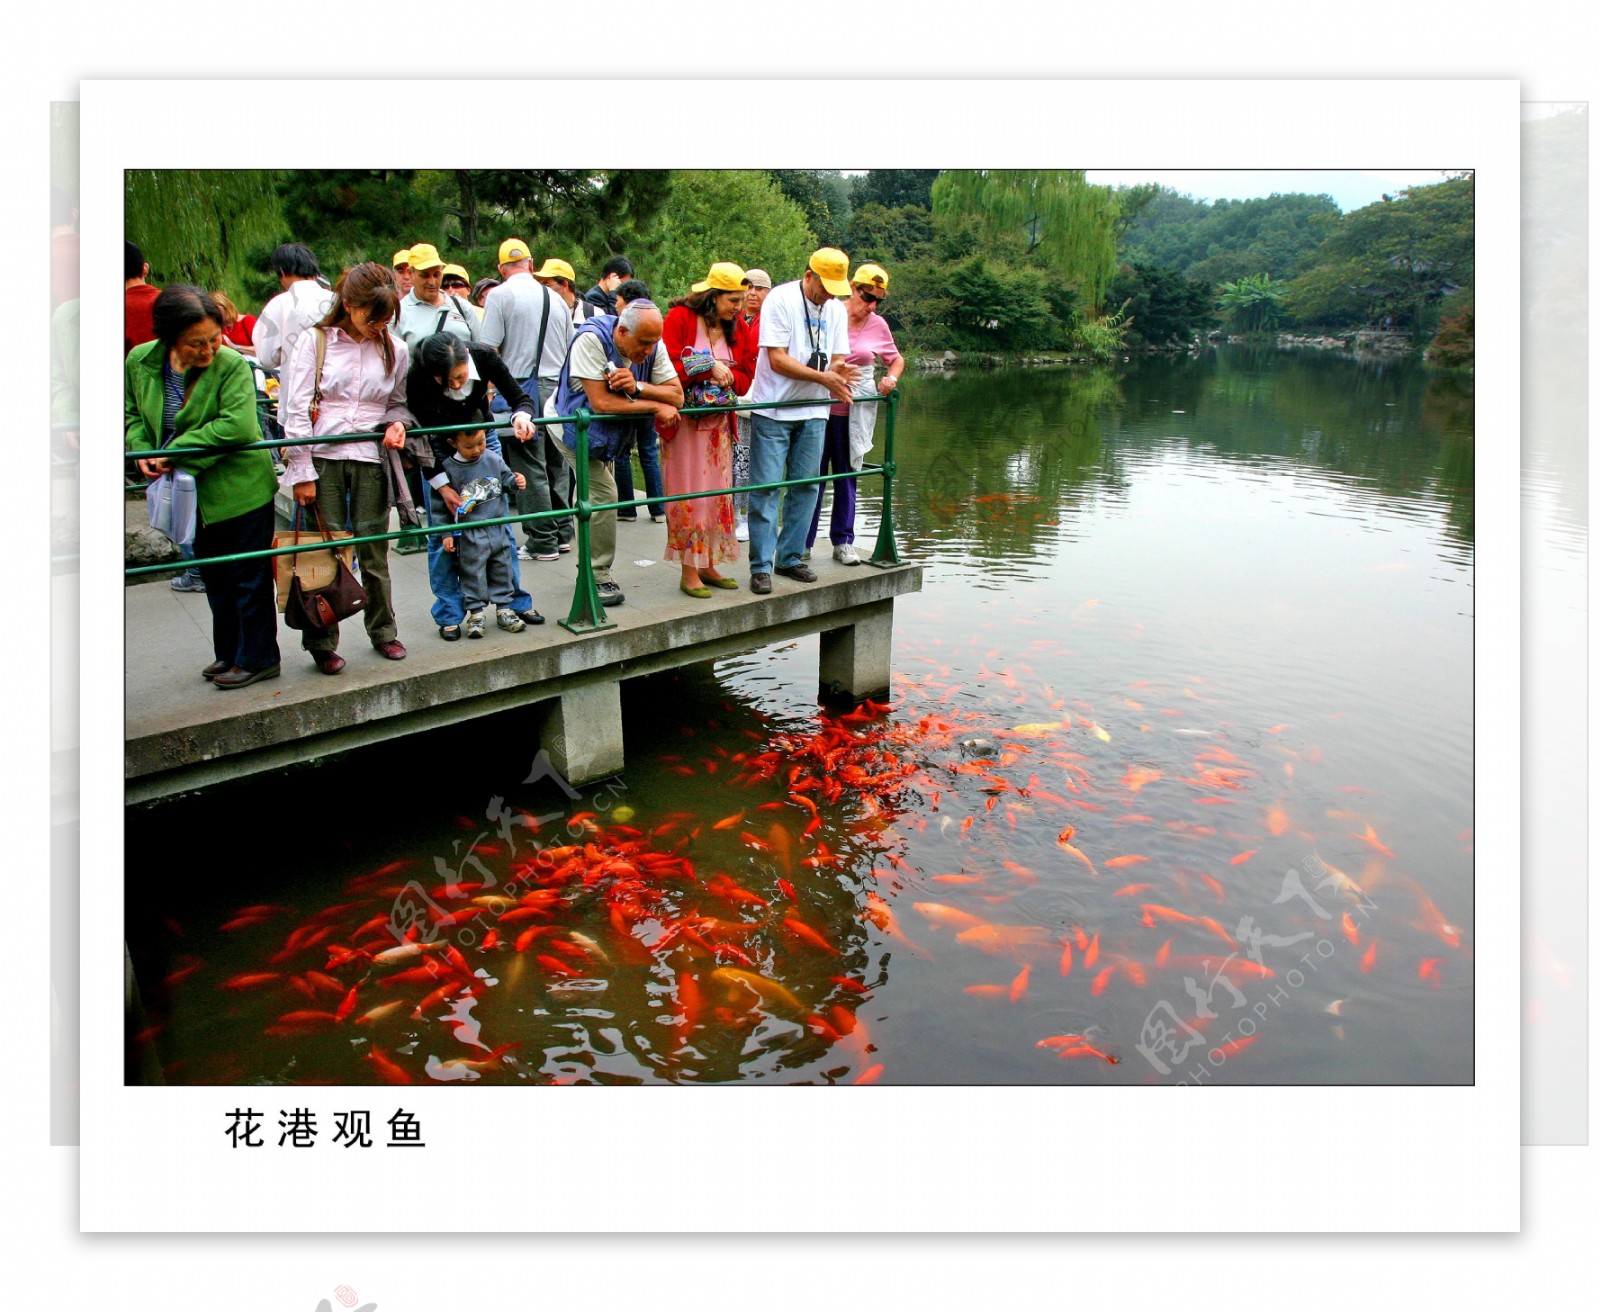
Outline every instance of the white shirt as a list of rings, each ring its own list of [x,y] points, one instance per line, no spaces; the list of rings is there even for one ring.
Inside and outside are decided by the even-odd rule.
[[[312,457],[376,463],[380,458],[378,428],[397,421],[413,426],[416,421],[405,405],[409,350],[404,341],[389,334],[394,344],[394,369],[386,372],[378,342],[353,337],[340,328],[329,328],[321,379],[321,398],[317,420],[313,426],[309,411],[316,380],[314,333],[301,333],[291,362],[292,388],[280,391],[280,419],[286,438],[298,440],[358,432],[375,433],[372,441],[282,448],[287,470],[284,481],[290,485],[317,479]]]
[[[806,366],[814,349],[828,358],[847,356],[849,348],[847,310],[842,302],[830,296],[822,306],[814,305],[804,297],[802,282],[796,281],[776,287],[764,301],[761,312],[758,360],[750,393],[751,402],[757,404],[813,399],[820,401],[820,405],[750,411],[778,421],[790,422],[827,417],[832,397],[822,384],[789,378],[770,367],[768,348],[783,348],[795,362]]]
[[[268,303],[256,321],[252,338],[258,364],[279,374],[280,395],[287,392],[292,380],[286,373],[298,339],[303,330],[324,319],[331,308],[334,293],[312,279],[303,279],[295,282]]]

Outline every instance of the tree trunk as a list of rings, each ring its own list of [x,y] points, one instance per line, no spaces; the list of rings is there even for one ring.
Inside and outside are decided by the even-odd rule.
[[[456,170],[459,193],[459,205],[462,228],[462,239],[464,247],[469,250],[475,249],[478,242],[478,215],[476,181],[470,170]]]

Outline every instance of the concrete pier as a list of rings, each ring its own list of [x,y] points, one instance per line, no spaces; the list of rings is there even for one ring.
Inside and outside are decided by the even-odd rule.
[[[624,769],[620,681],[820,633],[819,691],[848,697],[881,696],[889,687],[894,598],[921,589],[921,567],[840,567],[821,542],[811,563],[819,582],[804,585],[776,575],[771,595],[750,594],[745,560],[720,567],[741,586],[698,601],[679,592],[677,563],[662,560],[666,527],[645,522],[619,525],[615,577],[627,596],[625,604],[605,612],[617,627],[577,636],[556,624],[569,611],[576,571],[572,554],[553,562],[521,562],[522,579],[548,623],[512,635],[489,625],[484,639],[443,642],[430,618],[425,555],[390,555],[396,612],[408,659],[391,663],[371,648],[359,619],[342,626],[340,650],[348,665],[338,676],[322,676],[299,646],[299,634],[281,627],[282,677],[230,691],[214,690],[198,673],[212,659],[209,610],[204,595],[172,593],[165,579],[126,588],[126,801],[141,803],[520,707],[529,707],[552,763],[574,785],[590,782]]]

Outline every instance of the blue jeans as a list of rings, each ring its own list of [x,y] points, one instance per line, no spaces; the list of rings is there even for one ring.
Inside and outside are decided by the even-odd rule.
[[[439,627],[458,625],[464,620],[465,608],[455,556],[442,550],[442,534],[431,534],[427,537],[429,582],[435,598],[430,614]],[[512,608],[519,614],[535,608],[531,596],[522,586],[520,580],[520,565],[516,553],[516,544],[511,525],[504,525],[503,529],[511,543],[511,564],[513,591]],[[429,526],[448,521],[442,502],[431,489],[426,505]],[[499,433],[490,432],[487,439],[488,447],[501,454]]]
[[[665,494],[659,456],[659,439],[652,423],[639,432],[635,445],[643,475],[647,498],[658,498]],[[632,455],[627,459],[614,462],[614,473],[618,491],[617,499],[624,502],[636,497],[632,473]],[[659,503],[646,507],[652,516],[664,515],[664,508]],[[637,510],[628,513],[637,517]]]
[[[782,489],[781,531],[779,527],[779,490],[753,491],[749,494],[750,573],[770,573],[774,564],[787,569],[800,563],[818,494],[817,485]],[[820,472],[826,417],[791,422],[775,420],[752,412],[750,479],[752,484],[815,476]]]

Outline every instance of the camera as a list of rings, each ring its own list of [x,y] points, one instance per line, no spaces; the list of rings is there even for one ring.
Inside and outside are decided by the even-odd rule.
[[[806,367],[823,373],[828,370],[830,357],[824,352],[819,350],[814,350],[810,355]]]

